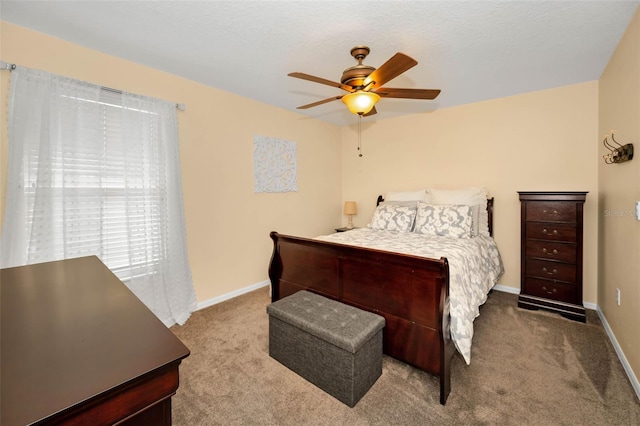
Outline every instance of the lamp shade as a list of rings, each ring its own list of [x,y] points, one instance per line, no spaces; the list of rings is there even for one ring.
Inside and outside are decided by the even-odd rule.
[[[362,115],[366,114],[372,110],[372,109],[379,100],[380,96],[375,93],[371,92],[359,91],[355,91],[357,92],[347,94],[342,97],[342,101],[348,108],[351,112],[355,114]]]
[[[346,201],[344,205],[344,214],[347,215],[356,215],[357,213],[357,205],[355,201]]]

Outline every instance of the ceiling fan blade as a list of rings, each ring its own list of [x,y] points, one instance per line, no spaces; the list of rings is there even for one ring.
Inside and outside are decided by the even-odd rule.
[[[329,98],[319,101],[309,104],[297,107],[297,109],[306,109],[320,105],[326,103],[336,100],[338,100],[342,98],[342,96],[337,96]]]
[[[410,57],[402,53],[398,52],[386,62],[366,77],[363,82],[363,87],[371,84],[370,89],[374,89],[377,87],[381,87],[386,83],[414,66],[417,65],[417,61]]]
[[[288,76],[318,83],[323,84],[334,87],[340,88],[346,91],[350,92],[354,92],[356,90],[352,87],[336,82],[331,81],[323,78],[299,72],[293,72],[288,74]]]
[[[442,92],[438,89],[410,89],[388,88],[384,87],[373,91],[382,97],[393,98],[423,99],[427,99],[429,100],[434,99]]]
[[[363,117],[371,116],[372,115],[377,114],[377,109],[376,111],[375,105],[368,113],[364,114],[363,113]]]

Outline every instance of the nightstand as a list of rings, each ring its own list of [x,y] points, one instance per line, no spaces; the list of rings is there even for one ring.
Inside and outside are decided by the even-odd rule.
[[[583,256],[583,207],[587,192],[519,192],[521,204],[521,291],[518,301],[518,307],[530,309],[543,309],[558,313],[570,319],[585,322],[586,317],[582,299],[583,295],[582,282]]]
[[[335,231],[338,232],[344,232],[349,231],[354,229],[358,229],[356,227],[352,228],[343,227],[339,228],[336,228]]]

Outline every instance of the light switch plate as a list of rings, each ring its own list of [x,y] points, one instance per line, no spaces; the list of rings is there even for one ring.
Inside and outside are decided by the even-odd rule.
[[[635,211],[636,219],[640,221],[640,201],[636,201],[635,206]]]

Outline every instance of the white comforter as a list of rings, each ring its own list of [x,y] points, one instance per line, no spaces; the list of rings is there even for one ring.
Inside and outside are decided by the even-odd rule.
[[[361,228],[345,232],[317,237],[316,239],[350,245],[360,246],[436,259],[446,257],[449,263],[450,283],[451,336],[457,349],[469,365],[470,361],[474,319],[479,315],[479,307],[486,301],[488,292],[495,284],[504,271],[500,254],[493,238],[486,236],[477,236],[473,238],[455,238],[426,236],[421,234]]]

